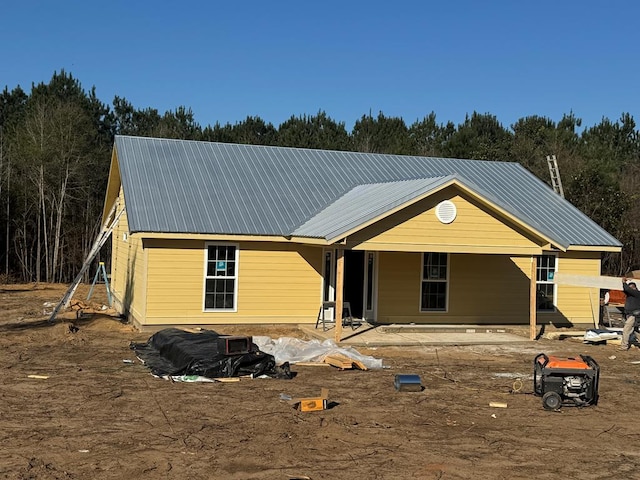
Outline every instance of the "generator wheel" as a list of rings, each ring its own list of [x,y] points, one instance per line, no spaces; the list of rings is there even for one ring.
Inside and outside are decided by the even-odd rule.
[[[550,391],[545,393],[542,398],[543,405],[545,409],[550,410],[557,410],[561,408],[562,402],[561,396],[558,393]]]

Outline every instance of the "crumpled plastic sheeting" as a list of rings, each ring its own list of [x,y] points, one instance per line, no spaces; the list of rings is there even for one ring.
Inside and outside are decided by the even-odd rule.
[[[322,362],[327,355],[338,353],[361,362],[369,369],[379,369],[383,368],[382,359],[377,359],[371,356],[362,355],[358,351],[351,347],[341,348],[333,341],[328,339],[321,342],[315,339],[307,341],[289,337],[281,337],[274,340],[267,336],[253,336],[253,343],[257,345],[261,351],[274,356],[277,366],[286,362],[293,364],[300,362]]]
[[[584,338],[584,342],[588,343],[591,342],[600,342],[608,340],[617,339],[621,339],[622,335],[622,329],[589,329],[585,331]]]
[[[151,371],[153,375],[161,377],[186,375],[191,376],[201,376],[210,378],[227,377],[234,377],[246,375],[256,376],[265,375],[277,378],[292,378],[288,364],[281,364],[278,368],[274,357],[256,348],[252,348],[250,352],[234,355],[227,355],[220,351],[217,339],[225,336],[208,329],[198,333],[192,333],[176,328],[167,328],[154,333],[146,343],[131,343],[130,347]]]

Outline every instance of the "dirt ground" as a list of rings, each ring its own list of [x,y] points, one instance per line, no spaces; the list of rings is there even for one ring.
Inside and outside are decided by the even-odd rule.
[[[312,366],[293,366],[294,379],[249,379],[234,383],[177,383],[153,377],[128,348],[131,341],[145,342],[150,334],[135,331],[115,317],[103,313],[79,319],[72,312],[50,325],[47,314],[65,293],[66,285],[0,285],[0,348],[2,375],[0,390],[0,476],[9,479],[363,479],[595,479],[640,478],[638,407],[639,365],[640,349],[620,353],[613,345],[587,345],[575,340],[540,340],[531,346],[397,347],[357,350],[382,359],[386,369],[364,371]],[[584,408],[564,407],[557,412],[545,410],[532,388],[533,357],[540,352],[563,356],[587,353],[601,365],[599,405]],[[281,393],[296,397],[317,396],[323,386],[329,389],[330,410],[301,413],[279,398]],[[296,328],[217,329],[218,333],[302,337]],[[394,387],[395,374],[419,374],[426,388],[421,392],[397,392]],[[90,302],[99,309],[106,301],[105,292],[97,288]],[[86,299],[88,286],[80,286],[73,299]],[[490,402],[507,403],[507,408],[489,407]]]

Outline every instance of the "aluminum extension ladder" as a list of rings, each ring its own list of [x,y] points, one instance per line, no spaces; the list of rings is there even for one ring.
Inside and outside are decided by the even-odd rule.
[[[564,194],[558,167],[557,160],[555,155],[546,156],[548,164],[553,190],[563,198],[564,198]]]
[[[67,308],[83,276],[102,247],[111,234],[120,217],[124,213],[124,208],[115,214],[119,202],[116,201],[108,215],[102,228],[80,270],[73,282],[69,287],[62,299],[54,309],[48,321],[50,323],[52,323],[62,307]]]

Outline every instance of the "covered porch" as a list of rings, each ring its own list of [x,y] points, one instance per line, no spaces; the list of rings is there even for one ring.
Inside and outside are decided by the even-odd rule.
[[[335,341],[340,342],[352,336],[351,319],[343,322],[345,316],[351,313],[356,322],[389,333],[392,327],[403,328],[405,332],[421,328],[423,333],[434,333],[434,328],[441,327],[464,334],[466,330],[494,326],[489,333],[497,333],[496,324],[504,331],[508,328],[526,329],[528,338],[532,340],[537,336],[537,305],[540,293],[537,279],[540,275],[537,255],[522,256],[407,252],[377,252],[350,250],[339,247],[325,252],[323,279],[323,301],[333,301],[335,308],[326,313],[333,321],[331,332]],[[319,320],[323,314],[322,306],[318,312]]]

